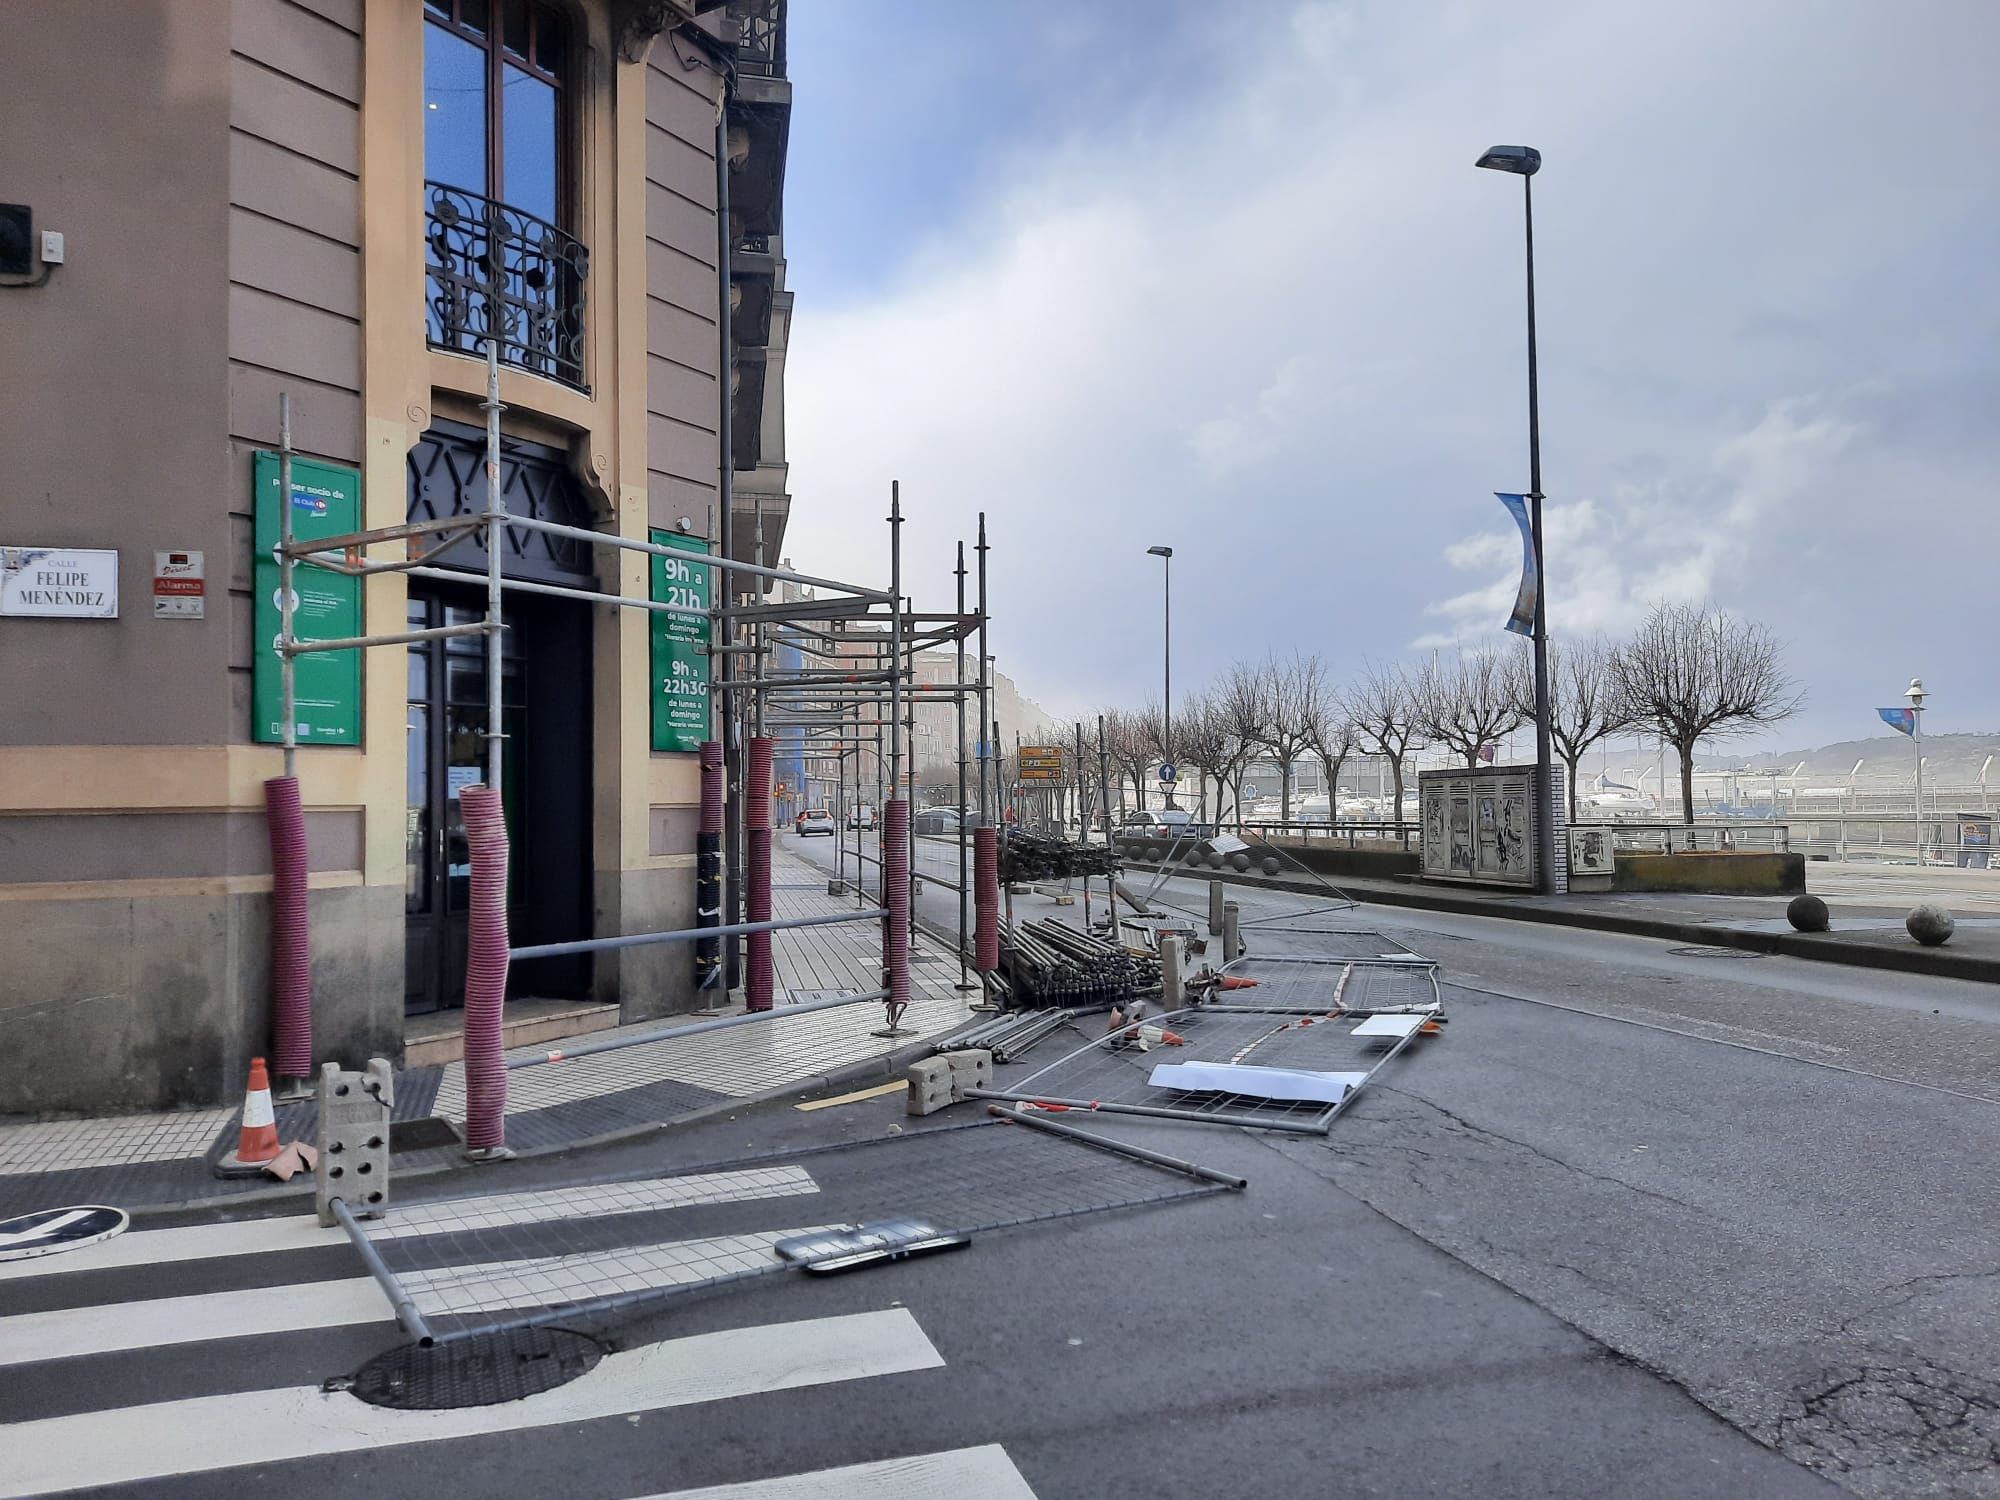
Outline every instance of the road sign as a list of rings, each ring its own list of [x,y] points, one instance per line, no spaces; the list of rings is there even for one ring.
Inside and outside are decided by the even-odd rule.
[[[1017,764],[1020,781],[1059,782],[1065,779],[1065,757],[1062,747],[1034,746],[1021,746],[1017,753]]]
[[[0,1262],[29,1258],[77,1248],[109,1238],[123,1231],[130,1220],[124,1210],[103,1206],[79,1206],[44,1210],[0,1220]]]
[[[1171,763],[1164,763],[1159,767],[1158,779],[1163,784],[1173,784],[1177,778],[1177,767]]]

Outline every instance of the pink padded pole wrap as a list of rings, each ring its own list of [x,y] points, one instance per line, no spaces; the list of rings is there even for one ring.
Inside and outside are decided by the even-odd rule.
[[[974,829],[975,891],[975,968],[983,973],[995,971],[999,965],[999,917],[1000,905],[997,868],[997,831],[989,826]]]
[[[886,986],[889,990],[890,1026],[895,1027],[910,999],[909,948],[911,887],[910,874],[910,804],[906,797],[897,796],[886,805],[880,849],[887,887],[884,903],[889,915],[885,918]]]
[[[295,777],[285,776],[266,780],[267,824],[274,878],[271,921],[273,1013],[272,1052],[278,1075],[304,1079],[312,1076],[310,953],[307,887],[307,848],[299,783]]]
[[[747,742],[748,751],[745,788],[746,856],[745,918],[751,923],[772,920],[772,840],[773,738],[753,735]],[[774,998],[774,973],[771,932],[766,931],[747,934],[745,981],[746,1009],[753,1012],[772,1010]]]
[[[462,788],[459,797],[471,864],[467,968],[464,1002],[464,1059],[467,1107],[465,1145],[474,1151],[503,1148],[507,1084],[502,1035],[503,1005],[509,966],[507,895],[508,873],[508,840],[501,794],[480,783]]]

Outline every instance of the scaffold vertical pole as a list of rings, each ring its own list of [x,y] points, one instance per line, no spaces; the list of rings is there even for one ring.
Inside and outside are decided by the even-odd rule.
[[[978,752],[980,811],[982,825],[989,820],[988,775],[992,746],[987,740],[989,688],[989,659],[987,561],[988,546],[984,511],[979,513],[976,545],[978,590],[979,642],[978,712],[977,720],[980,743]]]
[[[967,958],[968,922],[968,835],[966,713],[966,660],[964,623],[967,572],[963,539],[957,543],[955,574],[956,588],[957,637],[955,691],[957,763],[958,923],[957,945],[961,976],[957,989],[966,992],[980,988],[970,982]]]
[[[503,626],[502,563],[504,548],[502,521],[504,516],[500,454],[501,438],[500,355],[497,337],[490,334],[486,340],[486,442],[485,465],[487,487],[485,540],[487,552],[486,664],[487,668],[486,783],[495,792],[502,791],[503,760],[502,687]],[[497,317],[497,310],[489,304],[489,317]]]
[[[294,508],[292,502],[292,464],[294,448],[290,393],[280,393],[279,509],[281,630],[280,634],[283,774],[287,779],[296,777],[296,656],[292,648],[294,644],[295,611]]]

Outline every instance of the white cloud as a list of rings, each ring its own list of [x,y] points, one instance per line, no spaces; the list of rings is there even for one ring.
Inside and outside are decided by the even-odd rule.
[[[1178,114],[1096,124],[1040,157],[1021,155],[981,208],[917,246],[887,292],[834,313],[801,296],[788,366],[793,556],[839,576],[883,577],[888,480],[904,481],[908,571],[922,605],[948,600],[951,545],[986,510],[993,529],[995,644],[1028,690],[1054,709],[1143,697],[1158,667],[1153,541],[1176,545],[1175,683],[1196,683],[1235,658],[1303,644],[1352,665],[1427,639],[1497,630],[1511,599],[1519,543],[1489,492],[1525,486],[1518,187],[1470,166],[1484,145],[1521,138],[1544,149],[1536,212],[1553,629],[1622,629],[1659,596],[1716,598],[1795,641],[1795,669],[1839,700],[1906,658],[2000,722],[2000,690],[1976,640],[2000,438],[1970,419],[1944,445],[1920,430],[1937,400],[1986,367],[2000,303],[1976,247],[2000,235],[2000,212],[1985,185],[2000,137],[2000,98],[1980,62],[2000,45],[2000,7],[1938,8],[1921,28],[1889,9],[1858,3],[1693,4],[1639,12],[1577,1],[1528,8],[1294,4],[1287,24],[1219,28]],[[1890,576],[1930,586],[1875,620],[1861,649],[1836,641]],[[811,131],[813,101],[802,98],[794,132]]]

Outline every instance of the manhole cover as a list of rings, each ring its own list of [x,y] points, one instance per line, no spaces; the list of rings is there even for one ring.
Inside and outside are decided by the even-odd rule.
[[[482,1332],[425,1346],[411,1343],[387,1351],[366,1362],[353,1376],[328,1383],[328,1389],[345,1389],[368,1404],[400,1410],[438,1410],[490,1405],[522,1399],[566,1384],[593,1369],[603,1357],[603,1347],[587,1336],[563,1329],[527,1328]]]
[[[1677,947],[1667,950],[1674,954],[1685,956],[1740,959],[1761,958],[1766,954],[1754,950],[1725,946],[1703,946],[1698,945]]]

